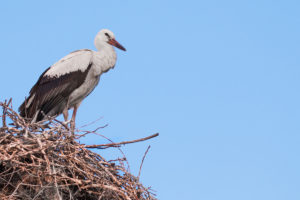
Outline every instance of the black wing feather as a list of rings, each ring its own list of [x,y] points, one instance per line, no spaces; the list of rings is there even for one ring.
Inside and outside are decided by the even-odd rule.
[[[20,106],[19,110],[21,116],[28,118],[33,118],[37,111],[40,110],[39,115],[38,113],[37,121],[42,120],[47,113],[48,113],[56,106],[62,105],[67,102],[69,95],[83,83],[93,63],[89,63],[88,68],[84,72],[80,71],[80,70],[68,73],[58,77],[50,77],[44,74],[49,70],[49,68],[40,76],[37,82],[30,91],[30,96],[28,99],[34,95],[35,95],[33,100],[30,106],[26,109],[26,101]],[[59,112],[55,114],[60,114]]]

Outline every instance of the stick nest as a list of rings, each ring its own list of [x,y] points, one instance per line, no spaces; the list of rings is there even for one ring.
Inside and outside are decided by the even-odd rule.
[[[67,125],[57,120],[53,119],[43,123],[31,123],[27,122],[14,111],[11,106],[11,101],[0,103],[0,107],[3,111],[2,120],[3,125],[0,128],[0,199],[50,200],[63,199],[98,200],[154,200],[154,195],[149,188],[145,188],[139,181],[139,177],[135,177],[126,170],[126,158],[118,159],[111,161],[107,161],[100,155],[91,151],[86,148],[106,148],[110,147],[117,148],[122,144],[127,143],[113,143],[101,145],[84,145],[79,143],[75,140],[84,135],[91,133],[87,131],[75,137],[70,137],[70,131]]]

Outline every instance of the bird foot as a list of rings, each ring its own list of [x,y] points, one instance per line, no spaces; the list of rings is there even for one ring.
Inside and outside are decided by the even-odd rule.
[[[66,120],[68,121],[65,121],[62,123],[66,125],[70,124],[71,120]]]

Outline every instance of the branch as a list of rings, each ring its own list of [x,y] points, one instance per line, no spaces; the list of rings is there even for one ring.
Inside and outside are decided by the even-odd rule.
[[[105,149],[111,147],[120,147],[121,145],[133,143],[139,142],[151,139],[155,137],[159,136],[159,133],[155,133],[157,134],[154,134],[150,136],[143,138],[130,141],[126,141],[118,143],[101,144],[99,145],[85,145],[85,148],[92,148]]]
[[[137,179],[138,178],[139,179],[141,172],[141,171],[143,164],[145,158],[151,146],[149,145],[146,151],[145,152],[143,157],[142,160],[139,171]]]

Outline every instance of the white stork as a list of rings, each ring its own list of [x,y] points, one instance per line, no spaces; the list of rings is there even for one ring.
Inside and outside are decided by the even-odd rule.
[[[78,108],[83,99],[91,93],[98,83],[101,75],[114,67],[116,62],[116,53],[113,47],[114,46],[126,52],[126,49],[116,41],[113,32],[104,28],[103,30],[99,31],[95,38],[94,43],[98,51],[95,51],[87,49],[78,50],[71,53],[61,59],[43,72],[36,83],[30,91],[30,95],[19,108],[20,115],[31,120],[33,122],[44,120],[48,116],[56,116],[63,113],[66,122],[68,119],[68,110],[74,108],[71,120],[71,130],[74,131],[76,114]]]

